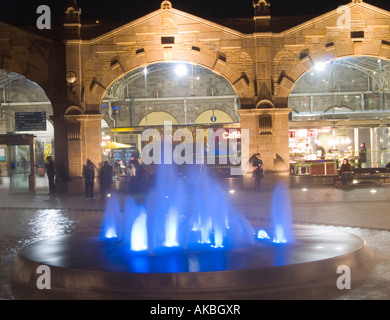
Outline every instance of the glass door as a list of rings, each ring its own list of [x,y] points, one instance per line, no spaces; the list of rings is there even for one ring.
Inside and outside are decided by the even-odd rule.
[[[30,149],[29,145],[16,145],[9,147],[9,160],[10,184],[10,192],[14,193],[19,192],[29,192],[29,175],[31,174],[30,161]]]

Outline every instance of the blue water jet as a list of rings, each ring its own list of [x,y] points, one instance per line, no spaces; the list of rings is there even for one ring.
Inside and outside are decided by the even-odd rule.
[[[132,251],[146,251],[148,248],[147,217],[146,210],[143,206],[137,204],[133,198],[127,197],[124,204],[124,213],[123,240],[125,245]]]
[[[178,183],[176,166],[172,165],[162,165],[158,168],[155,186],[149,191],[144,205],[139,205],[131,197],[125,198],[123,212],[123,226],[120,220],[120,208],[118,199],[114,197],[108,200],[104,220],[103,235],[107,238],[115,237],[120,240],[131,252],[148,251],[150,255],[176,248],[183,250],[197,250],[211,248],[222,248],[226,249],[254,244],[253,229],[246,218],[238,214],[229,201],[227,192],[205,173],[195,166],[189,169],[187,173],[189,182],[185,184]]]
[[[271,215],[272,223],[273,243],[290,243],[294,241],[293,224],[292,216],[292,212],[288,187],[283,181],[279,181],[274,191],[271,204]]]
[[[265,231],[267,230],[261,229],[260,229],[257,234],[257,236],[256,234],[257,239],[262,239],[260,240],[266,239],[270,239],[270,238],[267,232]]]
[[[103,226],[102,235],[103,237],[113,239],[111,238],[121,239],[122,235],[122,231],[121,210],[120,205],[117,197],[114,195],[107,200],[103,222]]]

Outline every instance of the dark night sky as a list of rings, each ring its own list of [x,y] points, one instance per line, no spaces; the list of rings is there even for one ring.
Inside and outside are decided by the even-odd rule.
[[[131,21],[160,8],[161,0],[125,0],[78,0],[77,2],[82,10],[82,19],[95,19],[106,20]],[[178,9],[203,18],[253,17],[253,13],[252,0],[227,1],[217,0],[198,0],[194,1],[184,0],[171,0],[172,6]],[[36,20],[39,15],[35,12],[38,6],[44,4],[50,6],[52,13],[52,23],[61,22],[63,14],[63,10],[68,0],[0,0],[0,20],[9,23],[16,25],[21,24],[35,24]],[[308,0],[270,0],[271,4],[271,12],[272,16],[292,15],[315,14],[322,14],[337,8],[339,6],[350,2],[350,0],[326,0],[322,1]],[[386,0],[367,0],[368,3],[390,11],[390,1]]]

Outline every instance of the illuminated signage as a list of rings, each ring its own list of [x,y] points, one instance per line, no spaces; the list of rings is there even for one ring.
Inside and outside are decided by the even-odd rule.
[[[222,135],[223,138],[226,139],[241,139],[241,132],[239,131],[235,131],[231,132],[224,132]]]

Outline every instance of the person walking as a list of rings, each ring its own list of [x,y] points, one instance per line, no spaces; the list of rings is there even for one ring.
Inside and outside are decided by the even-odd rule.
[[[54,195],[55,193],[55,182],[54,180],[56,172],[55,171],[55,166],[54,161],[53,161],[51,156],[48,156],[47,158],[46,171],[48,177],[49,187],[49,195]]]
[[[57,177],[59,181],[61,188],[61,195],[67,195],[68,191],[68,182],[70,181],[68,167],[66,159],[62,159],[60,164],[58,168],[58,173]]]
[[[366,149],[364,141],[363,143],[362,141],[361,146],[359,152],[358,168],[365,168],[367,160],[366,154],[367,150]]]
[[[88,158],[87,163],[87,164],[83,166],[83,173],[82,173],[85,183],[85,197],[86,199],[91,198],[89,199],[94,199],[94,185],[95,173],[95,169],[93,163]]]
[[[100,200],[105,200],[108,194],[111,193],[112,173],[113,172],[112,167],[109,165],[108,161],[105,161],[101,169],[99,174],[100,184],[100,193],[101,195]]]

